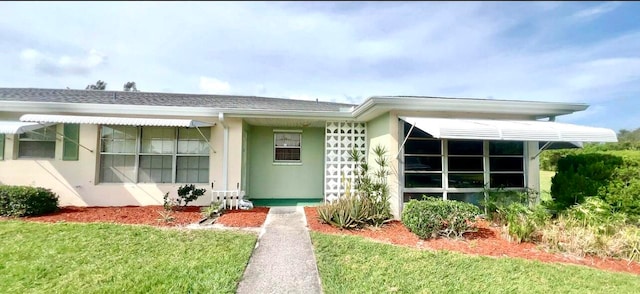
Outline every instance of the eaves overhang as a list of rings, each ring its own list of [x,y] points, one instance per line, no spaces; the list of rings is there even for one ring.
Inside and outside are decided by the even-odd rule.
[[[528,116],[537,119],[569,114],[587,109],[588,104],[574,103],[536,102],[532,101],[474,99],[427,97],[403,97],[375,96],[369,98],[359,105],[354,107],[331,111],[289,110],[227,108],[143,105],[104,104],[92,103],[39,102],[23,101],[0,101],[0,107],[1,111],[31,113],[64,113],[85,114],[157,116],[216,117],[221,113],[228,117],[250,118],[299,118],[325,120],[344,120],[367,121],[387,112],[394,111],[462,112],[492,114],[506,114]]]
[[[543,118],[569,114],[575,112],[584,110],[588,108],[588,104],[576,103],[564,103],[506,100],[470,99],[453,98],[422,97],[397,97],[375,96],[369,98],[353,110],[353,117],[360,121],[366,121],[386,112],[394,110],[401,111],[425,111],[456,112],[507,114],[529,116],[537,118]]]

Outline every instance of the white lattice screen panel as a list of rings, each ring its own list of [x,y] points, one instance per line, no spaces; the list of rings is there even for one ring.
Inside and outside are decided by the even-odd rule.
[[[355,163],[350,160],[350,152],[354,149],[360,152],[365,157],[367,151],[366,140],[366,124],[353,122],[327,122],[325,130],[325,201],[333,201],[339,198],[344,192],[345,186],[342,180],[343,174],[346,179],[350,179],[353,183]]]

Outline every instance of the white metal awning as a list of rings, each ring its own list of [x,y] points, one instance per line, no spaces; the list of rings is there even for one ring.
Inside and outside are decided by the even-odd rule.
[[[20,117],[20,121],[27,122],[52,123],[65,123],[86,124],[109,125],[145,126],[156,126],[179,127],[206,127],[215,125],[215,123],[209,123],[185,119],[169,119],[147,118],[114,117],[96,116],[83,116],[61,115],[26,114]]]
[[[615,132],[610,129],[583,126],[571,124],[546,121],[500,120],[461,119],[439,118],[401,117],[401,119],[411,124],[436,138],[459,139],[496,140],[523,141],[568,142],[617,142],[617,137]]]
[[[0,134],[20,134],[31,131],[51,125],[52,124],[40,124],[36,122],[32,122],[10,121],[0,121]]]

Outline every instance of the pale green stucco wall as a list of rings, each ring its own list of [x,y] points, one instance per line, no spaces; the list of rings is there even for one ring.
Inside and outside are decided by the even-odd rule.
[[[390,128],[389,123],[390,117],[389,119],[390,114],[388,112],[373,119],[367,123],[367,133],[369,142],[368,143],[369,148],[373,147],[371,143],[375,143],[373,145],[377,143],[383,144],[386,146],[388,143],[388,141],[384,141],[380,138],[386,135],[390,135]]]
[[[399,141],[404,138],[398,138],[399,129],[397,121],[398,119],[396,114],[387,112],[367,122],[367,130],[368,142],[367,146],[369,150],[368,155],[368,163],[371,168],[377,168],[375,161],[375,156],[372,149],[378,146],[384,147],[387,151],[387,156],[389,163],[390,174],[387,179],[387,183],[389,187],[389,199],[391,206],[391,211],[396,219],[400,219],[400,211],[402,203],[399,194],[400,188],[398,174],[398,159],[395,157],[398,152]]]
[[[293,198],[323,198],[324,147],[324,128],[302,128],[302,137],[301,164],[281,164],[273,162],[273,151],[274,130],[284,130],[288,128],[252,126],[249,138],[249,155],[250,161],[249,168],[248,195],[250,199]]]

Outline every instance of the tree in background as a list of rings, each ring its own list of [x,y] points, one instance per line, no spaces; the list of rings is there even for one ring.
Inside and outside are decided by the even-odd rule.
[[[107,83],[101,80],[99,80],[94,84],[87,85],[86,90],[105,90],[106,88]]]
[[[130,92],[139,92],[139,91],[136,87],[136,83],[134,82],[126,82],[123,87],[123,91]]]
[[[632,131],[624,129],[622,129],[617,133],[619,142],[640,142],[640,128],[638,128]]]

